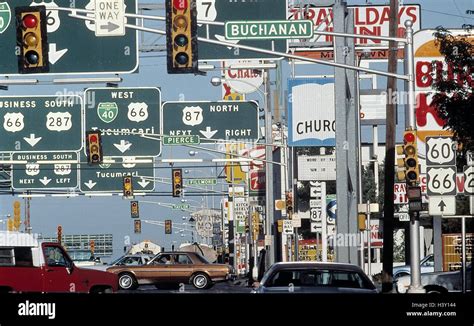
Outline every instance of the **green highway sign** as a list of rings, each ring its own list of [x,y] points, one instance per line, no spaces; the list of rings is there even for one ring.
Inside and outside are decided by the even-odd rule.
[[[155,186],[154,182],[155,172],[152,157],[146,158],[141,158],[141,160],[149,160],[149,162],[141,163],[133,163],[134,157],[115,158],[115,163],[110,163],[91,166],[83,164],[80,171],[80,188],[81,192],[89,193],[92,192],[121,193],[123,190],[123,176],[132,176],[133,186],[134,193],[149,192],[153,191]],[[81,154],[81,159],[82,163],[86,160],[85,155]]]
[[[160,140],[156,137],[160,132],[160,117],[161,91],[157,88],[90,88],[85,91],[85,130],[92,130],[100,129],[102,135],[102,141],[103,155],[115,157],[120,156],[151,157],[160,155],[161,150]],[[155,134],[154,138],[150,138],[150,134]]]
[[[312,38],[314,25],[311,20],[306,20],[288,21],[284,20],[282,21],[230,21],[225,23],[225,34],[227,40],[247,40],[252,39],[256,40],[271,39],[275,39]]]
[[[190,205],[188,204],[173,204],[172,207],[173,210],[188,210],[190,207]]]
[[[163,136],[163,145],[176,145],[191,144],[196,145],[200,144],[200,137],[196,135],[189,135],[187,136]]]
[[[78,154],[75,152],[59,152],[55,153],[47,152],[36,152],[34,153],[15,153],[11,156],[13,161],[25,161],[25,164],[15,164],[12,170],[12,188],[16,190],[54,189],[73,189],[78,187]]]
[[[211,186],[217,185],[217,179],[207,178],[204,178],[200,179],[185,179],[185,181],[187,185],[206,186],[213,185]]]
[[[70,12],[54,10],[52,9],[60,7],[95,10],[95,0],[62,0],[40,1],[24,0],[4,1],[0,0],[0,56],[2,60],[0,67],[0,75],[18,75],[17,41],[15,7],[45,5],[47,10],[47,34],[49,46],[49,57],[50,69],[49,74],[85,74],[108,73],[130,73],[136,71],[138,67],[138,44],[137,31],[128,28],[124,36],[116,37],[95,37],[95,22],[69,17]],[[125,12],[132,13],[137,13],[137,0],[125,0]],[[127,23],[134,24],[136,19],[127,18]],[[86,15],[94,17],[94,13]]]
[[[201,138],[201,143],[217,140],[240,140],[244,139],[254,141],[259,140],[259,129],[258,104],[253,101],[249,101],[187,102],[164,102],[162,108],[163,134],[173,136],[183,136],[200,134]]]
[[[197,5],[198,19],[216,22],[239,21],[259,21],[263,17],[269,20],[287,20],[287,15],[288,5],[287,0],[270,0],[248,1],[197,1]],[[275,38],[263,40],[250,39],[244,40],[232,40],[226,39],[226,31],[225,26],[202,24],[198,29],[198,33],[199,37],[208,38],[213,40],[224,41],[236,44],[249,46],[282,52],[287,52],[287,40]],[[242,59],[253,59],[276,58],[274,56],[241,49],[236,49],[229,47],[201,42],[199,42],[199,60],[206,61],[217,60]]]
[[[31,95],[27,96],[0,96],[0,103],[0,152],[41,152],[80,151],[82,147],[82,109],[83,111],[82,98],[79,96],[40,96]]]

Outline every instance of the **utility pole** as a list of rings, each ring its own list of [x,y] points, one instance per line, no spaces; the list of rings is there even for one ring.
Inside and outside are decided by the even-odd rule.
[[[384,179],[385,177],[384,202],[383,233],[383,271],[382,292],[390,292],[393,288],[393,241],[394,219],[394,200],[395,154],[395,138],[396,128],[395,124],[396,118],[396,104],[391,100],[396,91],[397,82],[396,78],[389,77],[387,83],[386,131],[385,168]],[[389,37],[396,37],[398,26],[398,0],[390,0],[389,33]],[[397,65],[398,43],[393,41],[389,41],[388,73],[397,73]]]
[[[265,148],[266,168],[265,180],[266,184],[265,228],[265,245],[267,250],[266,255],[266,268],[269,268],[275,261],[275,254],[276,240],[273,233],[274,221],[273,212],[274,214],[273,177],[273,167],[271,162],[273,161],[273,149],[271,145],[272,141],[272,115],[270,102],[271,100],[269,76],[268,70],[263,70],[264,77],[265,97],[265,143],[267,144]]]

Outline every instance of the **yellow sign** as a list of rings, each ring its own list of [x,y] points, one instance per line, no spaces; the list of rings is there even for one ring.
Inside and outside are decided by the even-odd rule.
[[[247,175],[242,168],[241,163],[237,162],[227,162],[225,168],[226,180],[228,183],[239,184],[245,184],[247,180]],[[240,143],[236,144],[226,144],[226,159],[238,159],[239,157],[231,154],[238,154],[240,150],[245,149],[245,144]],[[244,162],[243,164],[249,164]]]

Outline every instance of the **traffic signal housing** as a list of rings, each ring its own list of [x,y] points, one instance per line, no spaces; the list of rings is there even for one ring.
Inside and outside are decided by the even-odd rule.
[[[198,73],[198,50],[197,27],[197,19],[196,0],[166,0],[166,23],[167,45],[167,68],[169,74],[190,73]]]
[[[132,198],[134,197],[133,186],[133,181],[132,176],[126,176],[124,177],[123,178],[123,196],[127,198]]]
[[[15,201],[13,204],[13,212],[14,210],[13,219],[13,227],[15,231],[19,231],[21,224],[21,205],[19,201]]]
[[[94,257],[95,249],[95,242],[94,240],[90,240],[89,246],[90,244],[90,249],[91,257]]]
[[[88,164],[92,165],[95,164],[99,164],[103,162],[103,154],[102,147],[101,132],[98,130],[94,131],[86,131],[86,148],[87,158]]]
[[[16,22],[17,42],[18,67],[20,74],[39,73],[44,73],[49,71],[49,64],[48,57],[49,47],[47,39],[47,19],[45,6],[17,7],[15,9]]]
[[[57,230],[57,239],[58,243],[60,243],[61,245],[62,241],[62,226],[60,225],[58,225]]]
[[[140,234],[141,232],[141,220],[135,220],[134,223],[134,233],[136,234]]]
[[[139,218],[139,206],[138,201],[131,201],[131,218]]]
[[[165,234],[172,234],[172,220],[165,220]]]
[[[290,192],[286,192],[285,196],[286,206],[286,210],[288,214],[291,214],[293,211],[293,194]]]
[[[410,130],[405,131],[403,141],[404,139],[403,151],[405,156],[404,160],[405,166],[405,177],[407,185],[412,186],[416,186],[419,180],[419,169],[417,149],[417,136],[416,131]]]
[[[175,197],[180,197],[182,194],[183,183],[182,174],[182,169],[172,169],[172,196]]]
[[[397,145],[396,148],[396,154],[399,156],[396,160],[397,167],[396,169],[396,173],[397,181],[400,182],[406,182],[406,176],[405,159],[404,146],[402,145]]]

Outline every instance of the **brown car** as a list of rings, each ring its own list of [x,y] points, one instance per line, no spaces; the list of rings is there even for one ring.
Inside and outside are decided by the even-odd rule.
[[[211,287],[216,282],[230,280],[234,274],[231,266],[222,264],[214,264],[210,263],[202,256],[193,252],[163,252],[158,254],[145,265],[137,266],[112,266],[106,270],[118,275],[120,288],[126,290],[132,290],[141,285],[150,284],[157,286],[164,285],[186,283],[191,284],[197,289],[206,289]]]

